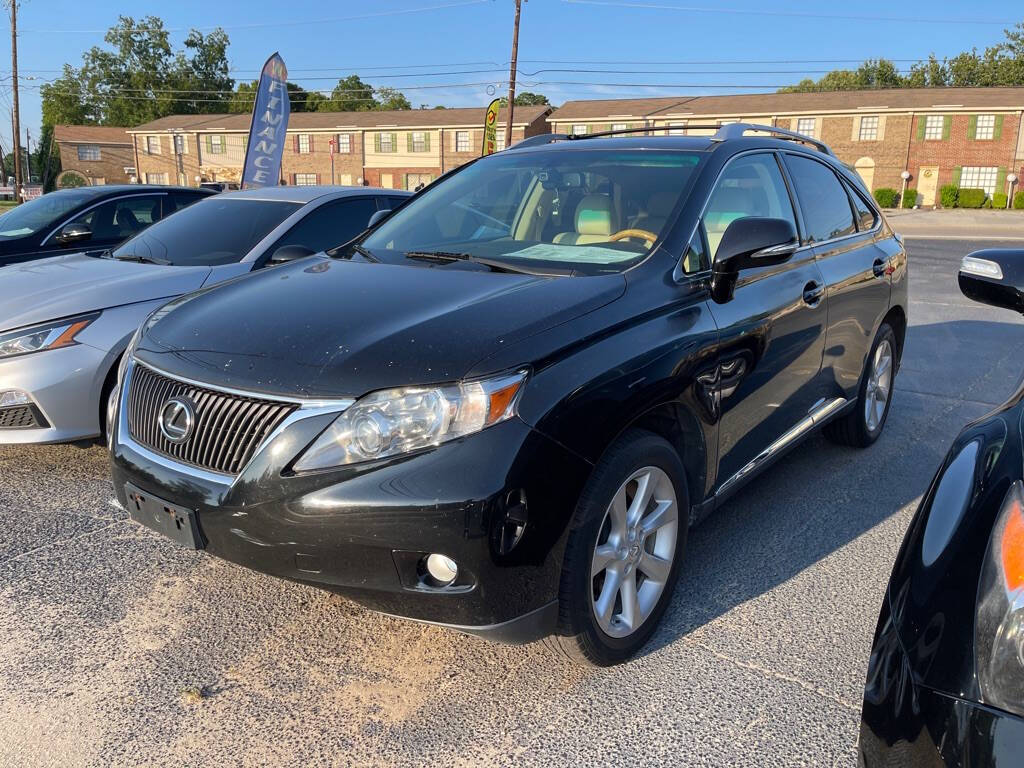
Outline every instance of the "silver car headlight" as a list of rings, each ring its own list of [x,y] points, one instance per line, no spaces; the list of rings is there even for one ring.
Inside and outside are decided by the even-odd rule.
[[[337,418],[304,453],[294,467],[296,471],[316,470],[394,456],[429,447],[477,432],[513,417],[527,372],[523,370],[514,373],[438,387],[411,387],[378,391],[362,397]]]
[[[0,334],[0,359],[22,355],[40,351],[74,345],[78,334],[99,317],[100,312],[51,322]]]

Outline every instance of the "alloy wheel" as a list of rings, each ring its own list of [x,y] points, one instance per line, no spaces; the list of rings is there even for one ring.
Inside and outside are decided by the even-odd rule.
[[[679,521],[678,504],[674,487],[668,475],[660,468],[648,466],[636,471],[619,487],[607,509],[595,543],[591,572],[592,608],[600,629],[609,636],[620,638],[627,637],[639,628],[655,609],[668,581],[674,560]]]
[[[892,347],[888,339],[883,339],[876,348],[871,367],[865,391],[865,423],[869,432],[874,433],[880,429],[891,392],[893,356]]]

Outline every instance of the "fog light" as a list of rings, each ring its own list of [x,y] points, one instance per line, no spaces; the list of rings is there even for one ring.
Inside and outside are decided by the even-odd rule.
[[[29,404],[31,401],[27,393],[20,390],[12,390],[0,391],[0,407],[4,407]]]
[[[453,560],[444,555],[433,553],[426,556],[426,570],[430,577],[440,586],[447,586],[454,582],[458,574],[458,566]]]

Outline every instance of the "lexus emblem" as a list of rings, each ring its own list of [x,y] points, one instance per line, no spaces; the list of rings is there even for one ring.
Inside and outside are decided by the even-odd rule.
[[[175,445],[185,442],[192,434],[195,423],[195,409],[193,403],[186,397],[173,397],[165,402],[159,413],[158,422],[160,431],[167,440]]]

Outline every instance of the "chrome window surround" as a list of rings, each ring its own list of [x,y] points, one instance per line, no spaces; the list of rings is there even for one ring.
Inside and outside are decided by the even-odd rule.
[[[123,379],[119,384],[117,423],[117,442],[125,446],[154,463],[183,475],[196,477],[210,483],[228,488],[244,475],[253,462],[264,453],[283,432],[298,421],[330,413],[340,415],[355,402],[356,398],[351,397],[320,399],[277,396],[215,385],[175,375],[130,357],[126,362]],[[132,438],[128,424],[126,402],[129,394],[132,371],[136,365],[143,366],[160,375],[183,383],[237,396],[276,400],[299,405],[288,417],[259,444],[248,463],[235,475],[202,469],[173,460],[141,445]]]

